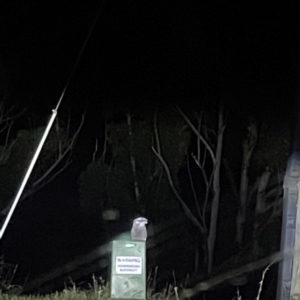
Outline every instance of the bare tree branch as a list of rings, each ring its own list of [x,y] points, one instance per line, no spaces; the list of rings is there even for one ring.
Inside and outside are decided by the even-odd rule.
[[[213,261],[215,244],[217,229],[217,224],[219,207],[220,193],[220,174],[222,151],[225,126],[224,119],[224,104],[222,100],[219,107],[218,120],[218,133],[216,153],[214,162],[213,181],[213,191],[214,193],[212,201],[212,205],[210,221],[208,241],[208,273],[211,273],[213,265]]]
[[[158,194],[160,186],[161,186],[163,174],[163,169],[160,163],[156,161],[155,162],[155,170],[154,174],[150,177],[150,182],[152,183],[153,180],[158,176],[157,193]],[[158,154],[161,155],[161,148],[159,134],[157,123],[157,115],[158,115],[157,111],[157,107],[156,107],[153,124],[154,128],[154,134],[157,150]],[[153,143],[153,140],[152,141]]]
[[[49,183],[68,167],[71,163],[70,156],[66,159],[67,155],[71,155],[75,143],[84,123],[85,117],[83,114],[81,121],[76,131],[73,135],[70,140],[68,139],[67,146],[63,146],[61,139],[65,138],[58,135],[59,139],[57,143],[58,143],[56,160],[44,171],[42,171],[42,174],[34,181],[30,187],[25,190],[20,200],[22,201],[28,197],[35,192],[39,190]],[[5,208],[1,210],[0,214],[3,215],[7,214],[10,208],[12,201],[9,201]],[[63,165],[60,164],[64,161]],[[66,133],[69,135],[69,132]],[[58,146],[61,144],[61,147]]]
[[[202,222],[203,226],[203,227],[206,231],[206,225],[204,221],[203,215],[205,214],[205,211],[201,212],[200,206],[199,204],[199,200],[197,196],[193,180],[190,169],[189,157],[187,160],[187,166],[189,179],[193,195],[196,207],[198,213],[199,219]]]
[[[12,126],[15,120],[16,119],[24,113],[24,111],[18,112],[20,113],[15,113],[15,107],[12,107],[8,109],[5,108],[5,104],[2,100],[2,102],[0,102],[0,133],[4,133],[6,130],[5,137],[5,141],[3,146],[0,146],[0,164],[6,162],[10,156],[11,150],[14,144],[14,141],[11,141],[10,137],[11,131]]]
[[[192,130],[196,135],[203,143],[209,152],[212,160],[214,164],[216,159],[213,150],[209,144],[204,138],[198,131],[187,116],[185,115],[181,109],[177,106],[177,108],[180,114],[184,119],[190,127]]]
[[[130,150],[130,157],[132,169],[133,176],[134,182],[134,186],[136,202],[139,203],[140,201],[140,192],[137,178],[136,165],[136,160],[133,151],[133,136],[131,120],[131,114],[129,113],[127,113],[127,121],[129,138]]]
[[[157,124],[157,108],[154,115],[154,131],[156,144],[157,150],[158,153],[161,154],[161,149],[159,136]]]
[[[229,181],[231,188],[232,192],[234,196],[237,201],[239,200],[238,188],[237,187],[235,179],[232,171],[227,160],[223,158],[222,161],[225,168],[227,172],[227,177]]]
[[[201,141],[198,137],[197,139],[197,161],[200,162],[200,161],[201,155],[200,157],[201,152],[200,141]],[[201,112],[199,117],[198,118],[198,130],[196,131],[200,132],[202,126],[202,122],[203,112]],[[205,157],[205,154],[204,155]]]
[[[6,133],[6,136],[4,146],[0,146],[0,164],[3,163],[5,163],[8,159],[11,153],[11,151],[15,143],[15,140],[14,140],[10,142],[10,134],[11,128],[13,123],[11,122]]]
[[[36,190],[37,187],[42,184],[43,185],[39,187],[39,189],[44,186],[50,182],[49,180],[46,180],[47,178],[52,172],[62,161],[66,156],[68,154],[72,151],[73,148],[79,134],[84,123],[85,117],[85,115],[82,115],[81,123],[80,124],[73,136],[70,143],[69,144],[63,151],[60,149],[56,161],[45,171],[43,175],[38,178],[32,185],[32,187]],[[62,170],[58,170],[51,178],[52,181]],[[61,168],[65,169],[70,163],[69,160],[67,160],[64,167]]]
[[[236,221],[237,230],[236,235],[236,239],[240,247],[242,245],[243,239],[244,224],[246,220],[246,210],[248,190],[248,185],[249,181],[248,174],[250,162],[251,157],[257,141],[257,125],[253,123],[248,126],[248,135],[247,139],[243,142],[243,157],[241,171],[241,176],[239,194],[239,207],[237,216]]]
[[[201,164],[195,156],[195,155],[192,154],[192,158],[193,158],[195,163],[199,168],[201,171],[206,186],[209,186],[209,180],[207,179],[207,175],[202,164]]]
[[[185,212],[188,217],[194,224],[197,227],[203,232],[204,228],[203,227],[196,217],[194,215],[180,195],[174,185],[174,184],[169,168],[167,164],[161,155],[157,152],[153,146],[152,145],[152,149],[154,153],[157,157],[163,166],[165,171],[167,175],[168,180],[171,188],[174,194],[182,206]]]

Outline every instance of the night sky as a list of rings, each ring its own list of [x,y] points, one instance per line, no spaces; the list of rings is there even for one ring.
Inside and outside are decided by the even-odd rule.
[[[41,3],[10,1],[8,7],[1,9],[1,52],[7,78],[10,84],[11,100],[26,106],[30,112],[49,115],[59,96],[69,76],[86,37],[98,13],[99,17],[70,85],[62,109],[78,113],[89,109],[99,115],[103,106],[108,102],[118,103],[119,101],[141,103],[158,100],[168,102],[219,98],[220,93],[236,103],[241,102],[281,102],[293,98],[298,67],[299,25],[296,2],[283,5],[274,1],[271,6],[266,2],[256,5],[211,2],[206,5],[198,1],[153,1],[114,1],[79,3],[66,2],[58,6],[53,2],[49,1]]]
[[[45,125],[62,92],[97,14],[97,21],[69,85],[58,114],[63,117],[70,113],[75,123],[85,111],[86,122],[75,151],[75,161],[69,171],[53,183],[57,188],[53,191],[49,188],[30,199],[27,209],[23,208],[30,217],[30,222],[19,211],[23,221],[15,221],[9,229],[12,248],[16,246],[16,239],[20,240],[20,226],[41,238],[66,223],[76,223],[76,218],[71,214],[77,209],[73,201],[78,196],[77,180],[81,170],[91,161],[95,138],[103,138],[103,109],[124,105],[144,108],[156,102],[166,105],[179,104],[201,107],[201,103],[216,105],[220,97],[224,98],[234,128],[245,119],[245,113],[274,122],[296,120],[298,89],[300,22],[299,17],[299,1],[237,1],[233,2],[223,1],[93,1],[16,1],[12,0],[0,3],[0,72],[8,84],[9,94],[8,104],[16,104],[28,110],[18,126],[22,126],[31,118],[39,125]],[[30,234],[24,234],[24,243]],[[55,214],[57,227],[52,221]],[[43,228],[42,233],[37,228]]]

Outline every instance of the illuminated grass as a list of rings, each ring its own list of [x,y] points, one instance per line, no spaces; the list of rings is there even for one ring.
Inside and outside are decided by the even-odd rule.
[[[105,288],[100,288],[99,290],[81,291],[74,289],[66,290],[68,289],[61,291],[63,292],[57,292],[52,294],[40,296],[22,296],[18,295],[2,294],[0,292],[0,299],[3,300],[92,300],[107,299],[109,298],[109,294],[107,289]]]

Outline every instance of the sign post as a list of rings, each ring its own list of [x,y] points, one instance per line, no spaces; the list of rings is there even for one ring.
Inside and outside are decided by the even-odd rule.
[[[134,220],[131,232],[131,240],[116,240],[112,242],[111,272],[111,299],[137,299],[146,300],[146,243],[147,233],[145,225],[148,221],[144,218],[138,218]]]

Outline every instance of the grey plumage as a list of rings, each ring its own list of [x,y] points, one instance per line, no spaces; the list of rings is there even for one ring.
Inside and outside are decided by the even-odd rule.
[[[132,224],[131,234],[132,240],[137,241],[146,241],[147,237],[147,230],[145,226],[146,225],[148,221],[147,219],[143,217],[140,217],[133,220],[133,226]]]

